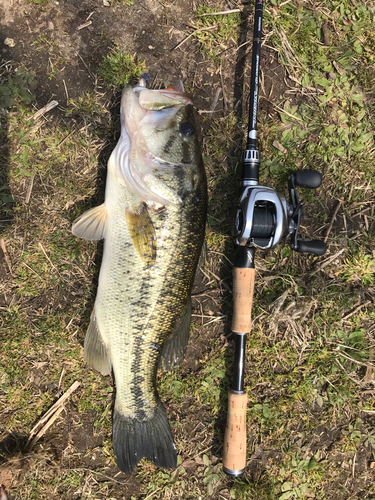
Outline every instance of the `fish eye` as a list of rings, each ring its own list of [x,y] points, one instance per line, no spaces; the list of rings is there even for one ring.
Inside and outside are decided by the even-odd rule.
[[[187,122],[180,124],[180,131],[183,135],[188,136],[192,136],[194,133],[194,126]]]

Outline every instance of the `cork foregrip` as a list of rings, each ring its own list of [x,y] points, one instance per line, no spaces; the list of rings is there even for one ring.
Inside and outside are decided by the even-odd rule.
[[[232,331],[238,333],[250,333],[251,327],[251,313],[253,298],[255,274],[255,269],[237,268],[233,268],[233,308]]]
[[[224,468],[234,471],[244,470],[246,463],[246,420],[247,398],[247,394],[235,394],[231,392],[228,398],[228,414],[224,440],[223,463]]]

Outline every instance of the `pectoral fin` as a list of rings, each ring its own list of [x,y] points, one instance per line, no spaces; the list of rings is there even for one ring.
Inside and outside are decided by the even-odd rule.
[[[105,375],[110,374],[112,369],[109,354],[108,347],[102,337],[99,328],[94,309],[91,315],[90,322],[86,335],[84,345],[84,358],[90,367]]]
[[[171,336],[165,342],[159,361],[159,367],[169,371],[175,366],[177,366],[183,360],[189,338],[191,319],[191,301],[190,297],[188,302],[180,320]]]
[[[155,262],[156,256],[156,239],[155,230],[150,216],[148,212],[146,204],[142,204],[140,208],[134,212],[126,209],[126,217],[128,228],[134,247],[141,258],[147,265],[151,265]]]
[[[104,203],[97,207],[92,208],[81,215],[74,223],[72,227],[72,232],[75,236],[80,237],[87,240],[99,240],[104,238],[107,221],[107,210]]]

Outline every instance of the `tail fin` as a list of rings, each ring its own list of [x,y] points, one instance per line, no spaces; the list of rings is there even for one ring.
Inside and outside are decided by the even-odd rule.
[[[124,473],[131,473],[143,457],[151,461],[160,467],[169,468],[175,468],[177,465],[177,456],[175,444],[163,405],[160,401],[153,417],[149,419],[139,420],[134,418],[130,418],[125,416],[115,409],[113,417],[113,447],[117,465]]]

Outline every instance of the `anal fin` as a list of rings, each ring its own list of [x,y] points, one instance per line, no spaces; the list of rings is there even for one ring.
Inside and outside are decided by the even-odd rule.
[[[90,367],[105,375],[107,375],[111,373],[112,368],[110,360],[108,347],[104,341],[100,332],[94,309],[91,315],[90,322],[86,335],[84,345],[84,358]]]
[[[185,353],[189,338],[191,319],[191,299],[189,298],[188,302],[179,322],[170,337],[165,341],[159,361],[159,368],[162,368],[166,370],[170,370],[181,363]]]

